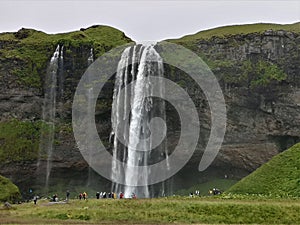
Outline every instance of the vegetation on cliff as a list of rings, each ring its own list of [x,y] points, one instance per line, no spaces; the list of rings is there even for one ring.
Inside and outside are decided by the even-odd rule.
[[[283,25],[279,24],[266,24],[262,23],[258,24],[238,25],[221,27],[198,32],[197,34],[188,35],[178,39],[172,39],[168,41],[185,46],[200,56],[218,78],[220,82],[224,87],[228,85],[232,87],[243,87],[255,92],[259,91],[263,89],[270,91],[278,84],[284,81],[294,81],[295,79],[291,72],[295,75],[297,68],[297,63],[299,60],[299,54],[297,54],[297,49],[300,45],[292,41],[300,32],[300,22],[296,23]],[[287,52],[286,48],[290,49]]]
[[[13,120],[4,121],[0,123],[0,159],[2,163],[23,161],[34,160],[38,158],[39,143],[40,137],[40,130],[42,126],[42,122],[40,121],[35,122],[27,121],[22,121],[15,119],[11,119]]]
[[[297,23],[280,25],[282,24],[262,23],[255,24],[239,25],[225,26],[206,30],[198,32],[198,33],[190,35],[187,35],[179,39],[170,40],[170,41],[178,43],[193,41],[203,39],[208,39],[214,37],[224,37],[236,35],[240,34],[261,33],[267,30],[275,30],[273,31],[284,30],[299,33],[300,31],[300,22]]]
[[[21,195],[20,196],[20,192],[17,186],[13,184],[10,180],[0,175],[0,201],[4,202],[7,201],[13,202],[20,199]]]
[[[294,197],[300,197],[300,176],[299,178],[300,170],[300,142],[289,149],[277,155],[268,162],[246,177],[231,187],[228,191],[228,193],[241,194],[257,194],[274,196],[285,197],[291,196]]]
[[[114,28],[106,26],[93,26],[89,28],[67,33],[55,34],[49,34],[31,29],[22,28],[18,32],[12,33],[4,33],[0,34],[0,64],[4,65],[9,61],[14,62],[13,65],[8,68],[8,72],[18,77],[19,79],[19,83],[31,87],[39,88],[42,87],[42,80],[46,72],[47,64],[57,45],[59,44],[64,46],[66,54],[70,56],[75,55],[79,49],[88,49],[93,48],[95,56],[97,57],[116,46],[118,46],[132,41],[126,37],[124,33]]]

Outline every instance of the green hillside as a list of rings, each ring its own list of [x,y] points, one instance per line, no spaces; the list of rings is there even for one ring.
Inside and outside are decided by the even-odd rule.
[[[289,149],[279,154],[274,157],[268,162],[230,188],[227,192],[237,194],[258,194],[269,195],[275,197],[285,197],[289,196],[294,197],[300,197],[300,142]]]
[[[5,201],[9,201],[13,202],[19,199],[20,197],[20,193],[18,187],[11,182],[10,180],[0,175],[0,201],[5,202]]]
[[[190,35],[187,35],[179,39],[169,40],[169,41],[181,43],[181,42],[185,42],[192,41],[200,39],[208,39],[214,36],[218,37],[222,37],[230,35],[230,36],[239,34],[260,33],[270,29],[275,30],[285,30],[299,33],[300,31],[300,22],[292,24],[283,24],[285,25],[279,24],[263,23],[253,24],[239,25],[225,26],[206,30],[198,32],[198,33]]]

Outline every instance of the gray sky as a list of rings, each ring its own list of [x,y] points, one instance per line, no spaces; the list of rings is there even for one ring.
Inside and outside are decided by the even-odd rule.
[[[260,1],[256,0],[252,1],[221,1],[206,1],[202,0],[186,1],[175,1],[169,0],[161,1],[157,0],[151,1],[125,1],[127,0],[119,1],[114,0],[110,1],[80,1],[62,0],[44,1],[32,0],[34,1],[20,0],[0,0],[0,32],[16,31],[23,27],[41,30],[47,33],[56,33],[76,30],[96,24],[103,24],[112,26],[124,31],[126,35],[136,41],[151,40],[157,41],[169,38],[175,38],[194,33],[206,29],[225,25],[251,23],[263,22],[282,23],[291,23],[300,21],[300,1]]]

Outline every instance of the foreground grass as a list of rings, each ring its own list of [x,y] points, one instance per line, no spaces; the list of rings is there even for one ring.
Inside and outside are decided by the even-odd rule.
[[[53,204],[51,205],[47,202],[40,201],[37,206],[30,203],[20,205],[16,205],[14,209],[8,210],[0,210],[0,224],[85,224],[130,224],[134,223],[145,224],[162,224],[171,223],[188,224],[192,223],[205,224],[300,224],[300,199],[294,199],[287,200],[283,199],[226,199],[209,197],[203,198],[187,198],[181,197],[179,198],[149,199],[140,199],[134,200],[130,199],[116,200],[109,199],[103,200],[98,200],[94,199],[85,201],[72,200],[67,204]]]

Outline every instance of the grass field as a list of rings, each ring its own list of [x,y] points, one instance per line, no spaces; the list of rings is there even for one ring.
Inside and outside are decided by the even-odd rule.
[[[47,201],[39,201],[37,205],[30,203],[15,205],[10,210],[4,209],[0,210],[0,224],[166,224],[170,223],[175,224],[300,224],[300,199],[282,199],[250,198],[244,199],[240,198],[234,199],[229,196],[220,197],[197,197],[193,198],[183,197],[176,197],[153,199],[99,199],[90,199],[86,201],[81,200],[72,200],[66,204],[51,204]]]

